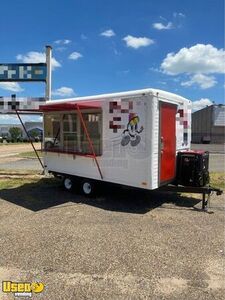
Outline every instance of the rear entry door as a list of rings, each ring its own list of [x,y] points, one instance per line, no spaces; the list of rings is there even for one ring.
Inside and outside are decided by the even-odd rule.
[[[159,179],[160,185],[171,182],[175,178],[176,172],[176,120],[177,106],[172,104],[160,102],[160,135],[159,148],[160,174]]]

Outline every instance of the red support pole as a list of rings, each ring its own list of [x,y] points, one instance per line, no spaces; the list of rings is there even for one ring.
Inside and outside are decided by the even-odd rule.
[[[77,109],[78,113],[80,119],[84,130],[87,137],[90,149],[92,153],[98,169],[101,179],[103,179],[103,176],[98,162],[97,159],[94,148],[92,141],[90,137],[84,120],[78,104],[76,104]]]

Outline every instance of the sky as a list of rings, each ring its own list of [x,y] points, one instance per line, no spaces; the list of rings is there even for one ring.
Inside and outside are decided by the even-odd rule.
[[[48,0],[7,0],[0,3],[1,16],[0,21],[0,63],[39,62],[45,62],[45,45],[51,45],[53,49],[52,95],[53,99],[67,98],[148,88],[157,88],[178,94],[194,101],[194,109],[200,109],[205,106],[214,103],[224,103],[224,74],[225,70],[224,31],[224,0],[199,0],[193,1],[167,0],[113,0],[66,0],[62,1]],[[45,92],[45,83],[26,83],[0,83],[0,96],[10,97],[11,93],[20,97],[43,97]],[[8,116],[0,116],[0,123],[16,122],[16,119]]]

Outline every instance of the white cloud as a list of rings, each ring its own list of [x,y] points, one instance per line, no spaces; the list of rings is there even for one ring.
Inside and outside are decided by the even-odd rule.
[[[166,21],[168,20],[164,17],[160,15],[159,18],[164,21]]]
[[[115,36],[115,32],[111,29],[109,29],[101,33],[100,34],[100,35],[106,37],[110,37]]]
[[[17,55],[16,58],[18,61],[22,61],[24,63],[45,63],[46,61],[46,54],[44,52],[40,52],[30,51],[24,55],[20,54]],[[61,65],[53,56],[52,59],[52,70],[53,70],[58,67],[61,67]]]
[[[196,111],[204,108],[207,106],[211,106],[213,103],[210,99],[204,98],[201,99],[196,101],[193,101],[192,104],[192,111]]]
[[[57,51],[62,52],[66,50],[67,48],[63,46],[61,46],[54,49]]]
[[[69,87],[62,87],[57,89],[53,91],[52,90],[52,95],[54,96],[69,97],[75,95],[75,93],[73,89]]]
[[[128,35],[122,39],[126,42],[127,47],[131,47],[135,49],[138,49],[140,47],[144,47],[148,46],[152,44],[154,44],[154,40],[150,39],[146,37],[136,37],[129,35]]]
[[[119,51],[115,48],[113,48],[113,51],[115,55],[121,55],[121,52]]]
[[[202,89],[207,89],[212,87],[216,85],[217,83],[214,76],[209,76],[199,73],[190,77],[190,80],[183,82],[180,83],[182,84],[180,85],[189,87],[196,84]]]
[[[16,115],[12,115],[2,114],[0,116],[0,123],[3,124],[19,124],[19,121],[17,116]]]
[[[85,34],[81,34],[81,36],[80,36],[82,40],[87,40],[88,38]]]
[[[152,24],[152,27],[157,30],[169,30],[179,28],[183,27],[182,26],[183,21],[186,16],[183,13],[179,12],[174,12],[172,16],[172,21],[168,21],[165,17],[161,16],[159,16],[159,19],[163,21],[161,22],[156,22]]]
[[[71,43],[71,40],[67,39],[61,39],[63,40],[58,40],[54,41],[54,43],[60,45],[60,44],[63,45],[67,45]]]
[[[117,71],[117,74],[120,75],[125,76],[130,73],[130,70],[128,69],[124,70]]]
[[[0,123],[3,124],[20,124],[18,117],[15,115],[10,115],[4,114],[6,115],[1,114],[3,115],[0,115]],[[23,115],[23,122],[41,122],[43,121],[43,117],[42,116],[28,115]]]
[[[225,51],[222,49],[218,49],[210,44],[204,45],[206,44],[197,44],[189,48],[184,48],[180,49],[177,53],[168,53],[166,57],[163,61],[161,65],[161,69],[167,74],[171,75],[175,75],[183,73],[203,73],[207,74],[212,73],[225,73]]]
[[[80,53],[78,52],[72,52],[69,56],[68,58],[72,60],[78,60],[80,58],[84,56]]]
[[[173,24],[172,22],[168,22],[165,26],[164,24],[160,22],[161,23],[153,23],[152,25],[154,29],[161,30],[169,30],[174,28]]]
[[[159,68],[153,67],[149,67],[149,70],[153,72],[161,73],[162,72]]]
[[[174,12],[173,15],[174,18],[181,17],[181,18],[185,18],[187,16],[183,13],[179,12]]]
[[[6,90],[14,92],[21,92],[25,90],[22,88],[21,87],[17,82],[0,82],[0,88]]]

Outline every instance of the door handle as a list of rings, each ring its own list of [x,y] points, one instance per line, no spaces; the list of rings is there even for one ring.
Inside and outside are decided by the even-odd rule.
[[[163,154],[164,150],[164,139],[165,138],[161,137],[160,147],[161,151],[161,154]]]

